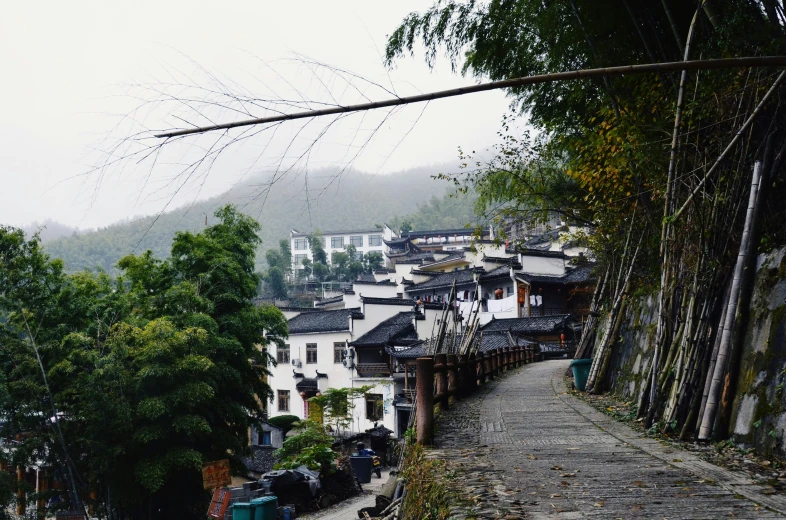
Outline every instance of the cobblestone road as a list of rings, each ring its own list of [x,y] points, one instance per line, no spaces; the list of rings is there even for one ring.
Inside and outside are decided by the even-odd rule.
[[[436,447],[431,456],[448,460],[461,495],[468,502],[452,510],[454,518],[550,518],[561,519],[604,518],[712,519],[723,518],[786,518],[780,514],[758,504],[766,504],[778,511],[786,511],[786,497],[760,495],[762,490],[747,478],[702,461],[693,454],[668,447],[642,436],[566,393],[563,376],[569,362],[560,360],[531,364],[511,372],[476,396],[461,402],[448,413],[438,425]]]

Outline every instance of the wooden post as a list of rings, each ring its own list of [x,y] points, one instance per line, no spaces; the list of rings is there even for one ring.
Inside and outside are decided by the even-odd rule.
[[[422,357],[416,359],[416,441],[422,445],[429,445],[433,443],[433,419],[434,421],[433,408],[434,403],[433,394],[434,372],[434,360],[430,357]]]
[[[16,510],[18,515],[24,515],[26,511],[25,493],[23,488],[24,484],[24,471],[22,466],[17,466],[17,506]]]
[[[467,360],[465,381],[467,394],[473,393],[477,390],[478,382],[478,364],[475,353],[470,354]]]
[[[458,356],[455,354],[447,354],[447,387],[449,396],[454,396],[454,400],[459,398],[459,392]]]
[[[490,350],[485,353],[486,366],[485,367],[486,380],[488,381],[493,380],[495,376],[494,367],[495,352],[492,350]]]
[[[486,354],[482,352],[479,352],[476,359],[478,360],[477,373],[479,384],[484,385],[487,383],[487,379],[488,369],[487,370],[488,362],[488,358]]]
[[[523,362],[523,347],[517,345],[516,350],[516,357],[517,367],[518,367],[522,366]]]
[[[458,377],[458,387],[457,391],[458,395],[463,396],[469,394],[471,391],[469,372],[468,368],[469,366],[468,355],[457,355],[458,365],[457,373]]]
[[[444,411],[449,409],[449,398],[446,359],[446,354],[436,354],[434,357],[434,372],[436,376],[436,392],[435,399],[440,406],[440,409]]]
[[[409,389],[408,379],[409,365],[408,361],[405,358],[404,365],[404,373],[405,385],[404,389],[407,390]]]
[[[500,374],[500,367],[499,363],[500,359],[499,350],[498,348],[493,350],[491,355],[492,359],[491,358],[492,364],[492,373],[494,377],[498,377]]]
[[[503,350],[504,368],[507,373],[512,368],[511,357],[511,347],[503,347]]]

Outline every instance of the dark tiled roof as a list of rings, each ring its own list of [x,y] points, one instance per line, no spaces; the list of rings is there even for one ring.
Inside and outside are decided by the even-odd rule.
[[[386,268],[382,268],[380,269],[374,270],[374,274],[386,274],[395,273],[395,270],[393,269]]]
[[[480,328],[484,333],[488,331],[510,331],[515,334],[539,334],[557,332],[568,326],[571,319],[570,315],[567,314],[563,315],[559,315],[539,317],[532,317],[501,319],[495,319]]]
[[[465,269],[456,271],[441,274],[427,281],[417,284],[407,288],[407,292],[418,292],[424,290],[428,290],[445,287],[450,287],[455,279],[457,286],[469,283],[473,283],[473,269]]]
[[[366,304],[379,305],[396,305],[412,307],[417,303],[412,299],[396,298],[385,298],[365,297],[361,296],[361,301]]]
[[[296,389],[300,391],[318,390],[318,383],[316,378],[305,378],[300,381],[296,383]]]
[[[411,270],[411,274],[423,275],[428,276],[436,276],[442,274],[441,272],[437,271],[427,271],[415,269]]]
[[[406,279],[407,278],[402,278],[401,282],[399,283],[402,285],[413,285],[414,283],[414,281]]]
[[[242,458],[242,461],[251,473],[252,472],[262,474],[266,473],[272,470],[274,465],[277,461],[277,459],[274,455],[275,448],[271,446],[267,446],[251,445],[251,456]]]
[[[434,257],[433,253],[429,252],[425,252],[423,253],[419,253],[408,255],[405,259],[401,260],[397,260],[396,264],[413,264],[422,265],[423,263],[434,262]]]
[[[566,273],[565,278],[565,283],[585,283],[594,280],[593,271],[595,267],[594,265],[583,265],[575,268]]]
[[[290,335],[295,334],[312,333],[349,330],[349,320],[350,316],[357,319],[362,319],[363,316],[358,309],[340,309],[338,310],[324,310],[317,312],[310,312],[301,314],[293,318],[288,321]]]
[[[418,341],[413,321],[417,313],[413,312],[401,312],[386,320],[385,320],[350,344],[357,347],[389,345],[393,340],[398,344],[409,344]]]
[[[421,266],[426,267],[430,265],[436,265],[451,262],[457,260],[464,260],[465,258],[464,251],[460,252],[457,252],[449,254],[443,258],[437,259],[436,255],[440,253],[435,253],[435,259],[433,262],[426,264],[425,263]]]
[[[475,227],[464,227],[466,228],[450,229],[426,231],[418,230],[407,232],[402,232],[402,237],[420,238],[424,236],[431,237],[435,237],[439,236],[446,237],[454,235],[473,235],[476,229]],[[488,234],[489,230],[488,228],[482,228],[482,234]]]
[[[593,276],[592,272],[594,268],[593,264],[574,268],[569,270],[563,276],[555,276],[535,275],[527,273],[516,273],[516,276],[530,283],[550,284],[559,285],[583,283],[593,280]]]
[[[401,245],[405,244],[410,241],[410,237],[402,237],[400,238],[393,238],[389,240],[382,240],[388,245]]]
[[[481,338],[481,344],[479,348],[479,352],[485,352],[500,348],[518,346],[525,346],[535,343],[515,334],[508,335],[507,331],[483,331]],[[511,343],[511,335],[513,336],[513,343]]]
[[[321,306],[328,305],[328,304],[341,302],[343,301],[343,297],[344,296],[340,295],[338,296],[317,301],[315,303],[316,306]]]
[[[324,237],[331,235],[340,235],[363,234],[367,233],[370,234],[382,234],[384,230],[380,229],[366,229],[364,230],[336,231],[320,231],[320,235]],[[313,233],[305,232],[300,232],[293,230],[292,236],[295,237],[307,236]]]
[[[504,264],[518,266],[518,268],[521,268],[516,256],[506,257],[484,256],[483,260],[484,262]]]
[[[480,279],[481,281],[493,279],[506,277],[510,278],[510,267],[506,265],[503,265],[481,275]]]
[[[400,359],[413,359],[419,357],[425,356],[427,355],[425,342],[402,349],[398,349],[386,348],[387,352],[391,354],[392,357]]]
[[[366,283],[375,284],[377,283],[376,279],[373,274],[360,274],[356,280],[355,279],[355,283]]]
[[[543,257],[558,258],[567,258],[563,251],[551,251],[534,249],[528,248],[522,249],[506,249],[506,254],[513,254],[520,253],[525,256]]]
[[[276,306],[279,310],[283,311],[294,312],[319,312],[322,310],[312,307],[298,307],[280,306]]]

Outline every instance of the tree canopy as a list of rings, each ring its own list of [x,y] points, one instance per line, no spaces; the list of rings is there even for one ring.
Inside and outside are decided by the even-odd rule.
[[[64,274],[62,263],[44,254],[37,236],[27,241],[22,231],[0,226],[0,341],[5,347],[0,353],[0,407],[5,418],[3,437],[21,436],[22,442],[8,454],[10,464],[27,466],[41,459],[56,470],[56,478],[67,483],[70,496],[62,502],[76,508],[83,501],[92,501],[100,511],[130,518],[162,518],[171,514],[183,518],[203,518],[207,499],[201,484],[202,463],[229,457],[236,471],[243,469],[239,458],[248,447],[248,430],[262,415],[262,405],[272,394],[264,379],[271,359],[263,348],[271,341],[280,341],[288,335],[286,321],[278,308],[254,306],[258,278],[253,269],[260,225],[228,205],[214,213],[218,222],[199,233],[182,232],[175,235],[169,259],[159,260],[149,253],[127,256],[118,263],[119,276],[113,281],[107,274]]]

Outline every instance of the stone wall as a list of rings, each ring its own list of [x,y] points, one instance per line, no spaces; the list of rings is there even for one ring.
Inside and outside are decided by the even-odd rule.
[[[739,443],[755,446],[758,451],[765,455],[776,454],[786,456],[786,399],[783,392],[786,381],[786,249],[781,249],[757,258],[755,281],[750,313],[745,333],[736,397],[733,404],[732,429],[733,438]]]
[[[757,256],[755,280],[749,317],[746,324],[736,397],[734,401],[730,435],[738,444],[754,446],[759,453],[786,456],[786,396],[783,389],[786,384],[786,248]],[[614,345],[609,376],[609,389],[626,400],[638,400],[644,387],[643,383],[652,358],[657,316],[656,296],[632,298],[626,311],[627,318],[622,327],[620,340]],[[604,330],[602,322],[597,330]]]
[[[630,299],[626,309],[626,319],[620,330],[620,338],[613,348],[611,365],[609,373],[609,387],[616,394],[627,400],[637,400],[644,387],[643,383],[647,375],[653,352],[657,315],[657,302],[655,296],[644,297]],[[599,331],[603,331],[604,324],[599,325]]]

